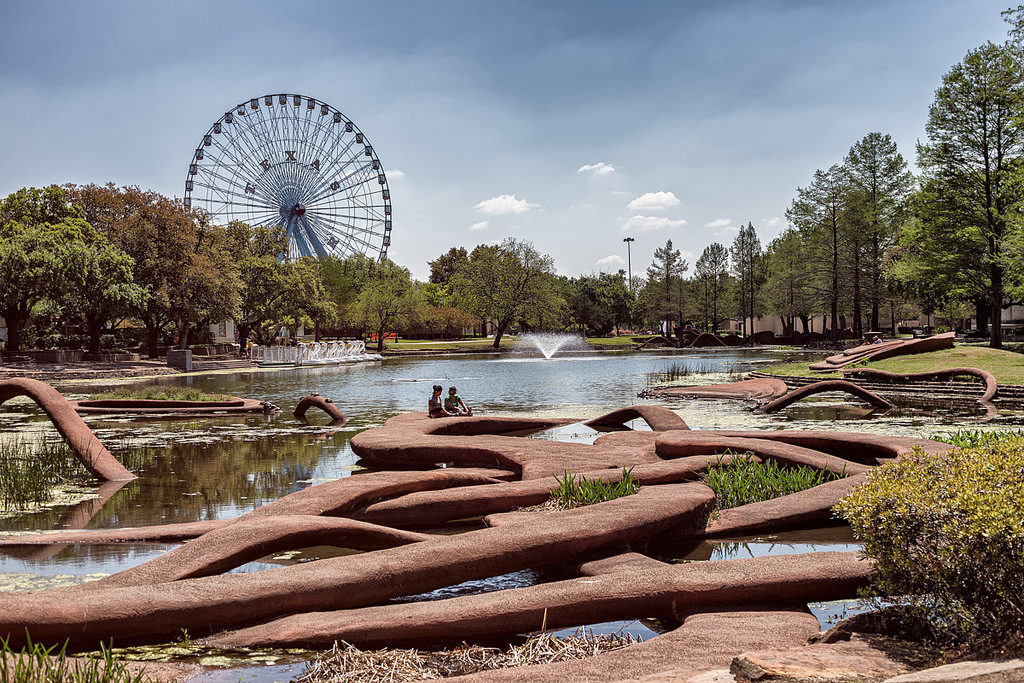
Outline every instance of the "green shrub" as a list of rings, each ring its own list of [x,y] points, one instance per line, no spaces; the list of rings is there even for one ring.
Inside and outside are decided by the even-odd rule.
[[[555,478],[558,483],[557,488],[551,491],[551,500],[555,501],[561,508],[573,508],[607,501],[637,493],[640,487],[630,470],[623,469],[621,478],[617,481],[607,483],[599,480],[591,480],[582,475],[577,476],[571,473],[567,473],[561,478]]]
[[[859,487],[836,506],[836,512],[849,521],[858,537],[865,542],[865,554],[875,561],[871,591],[875,595],[902,596],[932,621],[940,635],[972,645],[995,643],[1024,629],[1024,438],[1021,434],[990,436],[960,433],[956,440],[977,443],[972,448],[954,449],[940,456],[926,456],[922,451],[874,470],[868,483]]]
[[[718,465],[711,466],[701,479],[715,492],[715,510],[722,510],[771,499],[812,488],[826,482],[841,478],[845,475],[803,466],[780,466],[775,460],[757,461],[750,451],[724,464],[720,458]],[[732,456],[730,451],[725,453]]]
[[[0,638],[0,682],[35,683],[148,683],[155,680],[141,673],[132,673],[124,662],[114,659],[109,649],[101,645],[101,658],[71,658],[66,655],[66,642],[58,651],[55,645],[48,648],[29,639],[27,645],[18,650],[11,649],[7,638]]]

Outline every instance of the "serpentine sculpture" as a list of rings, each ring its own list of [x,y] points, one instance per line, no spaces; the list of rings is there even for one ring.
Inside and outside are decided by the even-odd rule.
[[[830,523],[831,507],[878,464],[915,452],[939,454],[949,446],[921,439],[815,431],[692,431],[676,414],[661,406],[629,406],[589,422],[612,430],[633,419],[644,419],[653,431],[611,431],[587,445],[530,438],[521,434],[570,423],[570,419],[480,416],[431,420],[423,413],[401,414],[352,438],[352,448],[366,463],[391,470],[356,475],[302,489],[236,518],[129,529],[85,530],[9,536],[0,539],[0,547],[131,541],[191,541],[141,565],[91,583],[23,594],[0,594],[0,635],[22,644],[27,630],[34,641],[92,647],[111,638],[122,645],[173,640],[184,629],[212,645],[329,647],[336,639],[365,647],[441,644],[509,638],[541,627],[562,628],[612,620],[659,616],[679,625],[656,639],[586,660],[488,673],[489,679],[550,680],[570,676],[609,681],[670,671],[695,673],[724,667],[741,650],[797,646],[818,628],[805,603],[856,596],[872,567],[855,552],[828,552],[722,561],[672,564],[658,560],[649,549],[659,544]],[[724,511],[708,520],[715,495],[699,478],[706,470],[732,460],[730,453],[829,470],[845,477],[799,493]],[[605,481],[617,480],[626,466],[642,487],[633,495],[577,509],[521,511],[546,501],[566,471]],[[424,598],[424,592],[523,570],[558,566],[564,578],[539,584],[443,599]],[[269,553],[327,544],[362,552],[240,575],[228,570]],[[483,519],[482,526],[453,535],[444,525],[469,518]]]

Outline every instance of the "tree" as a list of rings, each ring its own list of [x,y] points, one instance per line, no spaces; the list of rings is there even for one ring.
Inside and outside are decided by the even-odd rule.
[[[896,274],[906,278],[951,267],[968,269],[963,275],[943,273],[949,279],[974,281],[990,306],[992,348],[1002,346],[1001,314],[1007,288],[1007,243],[1019,228],[1010,220],[1022,200],[1022,185],[1019,179],[1024,142],[1021,125],[1024,100],[1024,79],[1019,48],[988,43],[971,51],[943,77],[942,84],[936,91],[926,127],[928,141],[918,145],[918,164],[923,170],[922,190],[916,202],[916,213],[901,237],[901,260]],[[949,254],[953,248],[964,248],[963,254]]]
[[[896,240],[899,226],[905,217],[907,199],[913,187],[914,180],[890,136],[873,131],[853,145],[844,161],[844,167],[854,190],[860,199],[866,247],[863,254],[863,264],[866,283],[866,297],[870,305],[870,328],[878,331],[880,306],[886,298],[886,260]]]
[[[207,330],[210,324],[226,320],[233,317],[240,300],[241,280],[238,268],[231,252],[230,240],[226,230],[217,226],[206,225],[205,217],[201,217],[201,231],[199,241],[194,252],[184,257],[180,276],[167,283],[168,289],[167,304],[169,317],[177,325],[180,348],[187,348],[190,330]]]
[[[704,249],[695,266],[695,278],[699,293],[698,308],[705,322],[705,329],[712,333],[716,331],[719,325],[725,318],[720,316],[724,309],[724,301],[728,284],[728,252],[722,244],[715,242]]]
[[[125,315],[141,304],[145,297],[145,290],[133,281],[133,260],[99,235],[90,243],[77,239],[66,244],[62,252],[66,277],[66,292],[59,299],[61,310],[72,318],[80,321],[89,338],[89,352],[95,354],[100,353],[102,329],[112,320]]]
[[[797,189],[797,196],[786,213],[787,219],[796,226],[807,248],[807,266],[813,275],[812,285],[826,301],[830,319],[830,333],[833,340],[838,339],[840,302],[843,285],[843,261],[848,241],[842,220],[846,193],[845,176],[840,166],[834,165],[826,171],[817,170],[809,187]]]
[[[105,185],[66,186],[88,222],[134,261],[134,281],[145,289],[146,294],[136,313],[147,330],[147,344],[150,357],[156,357],[160,338],[171,325],[180,321],[180,303],[187,300],[192,283],[197,282],[197,275],[192,270],[201,241],[200,221],[203,217],[185,206],[180,200],[173,200],[151,191],[144,191],[134,186],[118,187],[109,182]]]
[[[647,271],[648,282],[653,286],[647,294],[649,315],[658,320],[668,320],[674,318],[681,322],[682,299],[679,295],[679,283],[688,268],[688,263],[681,258],[680,251],[674,248],[670,238],[664,246],[656,249],[653,260]],[[671,337],[671,327],[667,333]]]
[[[327,295],[335,310],[335,320],[339,322],[352,323],[355,318],[355,303],[370,277],[375,264],[373,260],[359,253],[354,253],[341,258],[333,256],[320,257],[314,261]],[[317,324],[314,330],[318,340],[322,328]]]
[[[366,328],[377,334],[377,352],[383,352],[385,335],[400,328],[408,321],[410,315],[420,306],[421,300],[418,291],[414,286],[408,269],[399,266],[386,259],[377,264],[370,279],[359,296],[356,306],[359,318]]]
[[[740,316],[744,335],[752,333],[758,292],[763,281],[763,269],[761,244],[751,223],[746,226],[741,227],[730,249],[733,272],[737,279],[737,290]],[[747,319],[750,320],[751,330],[747,329]]]
[[[82,217],[82,212],[71,204],[69,194],[55,185],[43,189],[26,188],[9,195],[0,205],[0,313],[6,322],[8,333],[6,347],[8,351],[20,351],[22,329],[33,315],[33,309],[47,298],[60,300],[67,289],[68,277],[67,248],[72,244],[83,243],[94,238],[95,233]]]
[[[468,263],[469,256],[467,250],[463,247],[451,247],[449,251],[441,255],[434,260],[428,262],[430,269],[429,283],[441,285],[447,285],[454,275]]]
[[[624,271],[620,270],[617,274],[599,273],[598,275],[582,276],[568,280],[569,292],[567,302],[573,322],[579,326],[580,333],[586,336],[588,328],[597,336],[606,335],[625,321],[628,317],[632,308],[633,298],[626,284]]]
[[[541,312],[552,303],[554,265],[550,256],[541,254],[529,243],[509,238],[499,245],[479,245],[470,253],[467,263],[457,271],[451,282],[460,306],[485,320],[493,318],[496,322],[494,348],[499,348],[501,338],[513,322]]]
[[[285,323],[290,294],[288,278],[289,264],[283,260],[286,253],[287,245],[283,229],[279,227],[251,227],[241,222],[233,221],[226,226],[229,250],[238,268],[241,286],[234,320],[243,348],[251,333],[257,343],[264,345],[270,344],[278,328]]]
[[[803,333],[809,332],[809,322],[815,307],[815,298],[809,286],[809,278],[806,262],[805,246],[798,232],[790,227],[769,244],[764,257],[767,279],[763,290],[769,310],[775,312],[782,319],[784,328],[787,333],[795,332],[795,319],[800,318],[803,324]]]

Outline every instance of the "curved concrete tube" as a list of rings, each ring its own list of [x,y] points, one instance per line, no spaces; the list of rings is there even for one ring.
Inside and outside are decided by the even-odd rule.
[[[768,400],[780,397],[787,393],[788,388],[784,381],[776,378],[754,378],[723,384],[657,388],[646,391],[642,395],[652,397],[675,397],[750,400]]]
[[[642,419],[650,426],[651,430],[656,432],[674,430],[689,430],[688,426],[682,418],[670,409],[663,406],[651,405],[635,405],[619,409],[583,423],[590,428],[624,428],[626,422],[636,419]]]
[[[347,416],[331,400],[316,394],[311,394],[300,399],[293,413],[294,417],[301,420],[305,419],[305,415],[309,408],[313,407],[318,408],[327,414],[332,420],[331,424],[338,425],[344,425],[347,421]]]
[[[842,380],[826,380],[800,387],[756,409],[756,412],[769,413],[779,410],[795,402],[815,394],[831,392],[844,392],[861,399],[878,408],[891,409],[895,407],[891,402],[853,383]]]
[[[26,378],[14,378],[0,381],[0,405],[15,396],[27,396],[42,408],[63,438],[94,477],[101,481],[119,481],[130,480],[138,478],[128,470],[108,451],[76,412],[71,403],[52,387],[40,381]]]
[[[655,566],[593,577],[587,577],[442,600],[293,615],[250,628],[222,634],[211,639],[213,645],[235,647],[328,647],[341,640],[363,647],[399,646],[492,639],[538,630],[546,610],[547,628],[556,629],[593,623],[651,617],[677,619],[693,612],[744,604],[788,606],[853,597],[866,582],[872,564],[860,558],[858,552],[823,552],[796,555]]]
[[[18,594],[0,594],[0,635],[8,635],[13,646],[23,645],[26,629],[37,643],[54,643],[70,638],[71,646],[94,646],[111,638],[125,644],[170,640],[184,628],[198,635],[313,610],[325,611],[366,606],[404,595],[412,595],[461,582],[569,560],[606,548],[614,548],[676,526],[693,525],[713,501],[711,490],[699,482],[643,487],[637,494],[595,505],[551,514],[532,524],[488,528],[358,555],[331,558],[252,574],[229,574],[148,585],[81,591],[71,600],[60,590]]]
[[[844,475],[857,474],[868,471],[870,466],[853,462],[819,451],[779,442],[771,439],[772,432],[763,432],[766,438],[753,438],[727,437],[701,431],[690,432],[669,432],[659,436],[656,442],[656,448],[659,455],[670,458],[687,457],[698,455],[712,455],[729,451],[737,455],[748,451],[761,458],[772,459],[786,465],[800,465]]]
[[[897,382],[911,382],[944,379],[960,376],[972,376],[980,378],[985,383],[985,390],[977,401],[988,402],[995,398],[998,391],[998,384],[994,375],[987,370],[971,367],[958,367],[949,369],[915,373],[896,373],[878,369],[868,368],[846,369],[842,371],[845,375],[866,379],[878,379]]]
[[[100,588],[138,586],[220,574],[272,553],[321,545],[327,545],[364,550],[375,550],[428,540],[427,535],[393,529],[355,520],[313,516],[282,516],[275,517],[272,525],[261,519],[242,521],[204,535],[143,564],[93,582],[83,583],[66,590],[94,590]]]
[[[857,362],[869,360],[877,360],[902,355],[921,353],[950,348],[954,346],[955,332],[949,332],[921,339],[901,340],[894,340],[877,344],[864,344],[844,351],[843,353],[831,356],[822,361],[810,365],[809,369],[821,372],[832,372]]]

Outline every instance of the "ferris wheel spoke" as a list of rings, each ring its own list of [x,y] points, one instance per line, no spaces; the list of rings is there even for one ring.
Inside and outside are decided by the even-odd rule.
[[[310,199],[310,203],[314,203],[319,201],[324,198],[344,192],[374,180],[377,176],[360,178],[359,175],[366,167],[352,170],[348,175],[335,181],[326,190],[321,190],[317,195]],[[355,178],[357,182],[351,183],[347,182]]]
[[[252,188],[252,194],[257,194],[257,190],[262,189],[264,194],[264,201],[270,201],[268,195],[272,195],[273,191],[273,187],[264,181],[259,176],[255,176],[251,182],[245,181],[245,190]],[[241,170],[247,167],[241,160],[227,152],[226,148],[221,147],[229,157],[235,162],[234,166],[236,175],[232,178],[235,185],[243,186],[238,180],[242,177],[247,177],[251,175],[247,173],[243,174]]]
[[[373,244],[354,233],[362,231],[354,226],[336,219],[327,218],[322,221],[325,225],[335,229],[342,234],[353,240],[360,242],[368,247],[373,248]]]
[[[274,206],[273,201],[259,195],[255,191],[249,196],[245,191],[233,178],[230,178],[210,168],[203,167],[199,169],[199,174],[207,178],[209,182],[213,182],[213,179],[220,180],[223,187],[228,189],[237,196],[241,197],[248,203],[260,204],[258,200],[262,200],[266,206]],[[238,191],[242,192],[240,195]]]
[[[215,185],[205,182],[194,180],[193,182],[195,186],[210,190],[219,194],[227,203],[235,203],[227,197],[237,197],[240,201],[237,203],[243,203],[247,206],[257,206],[268,209],[277,209],[278,207],[271,204],[261,203],[256,201],[250,196],[238,192],[231,188],[220,185]],[[210,174],[215,176],[217,174]]]
[[[314,194],[319,194],[322,190],[335,182],[342,182],[339,178],[339,173],[344,173],[358,157],[358,153],[354,153],[351,157],[347,156],[355,142],[353,137],[337,155],[338,161],[334,164],[335,168],[331,174],[324,174],[321,182],[318,187],[314,189]]]

